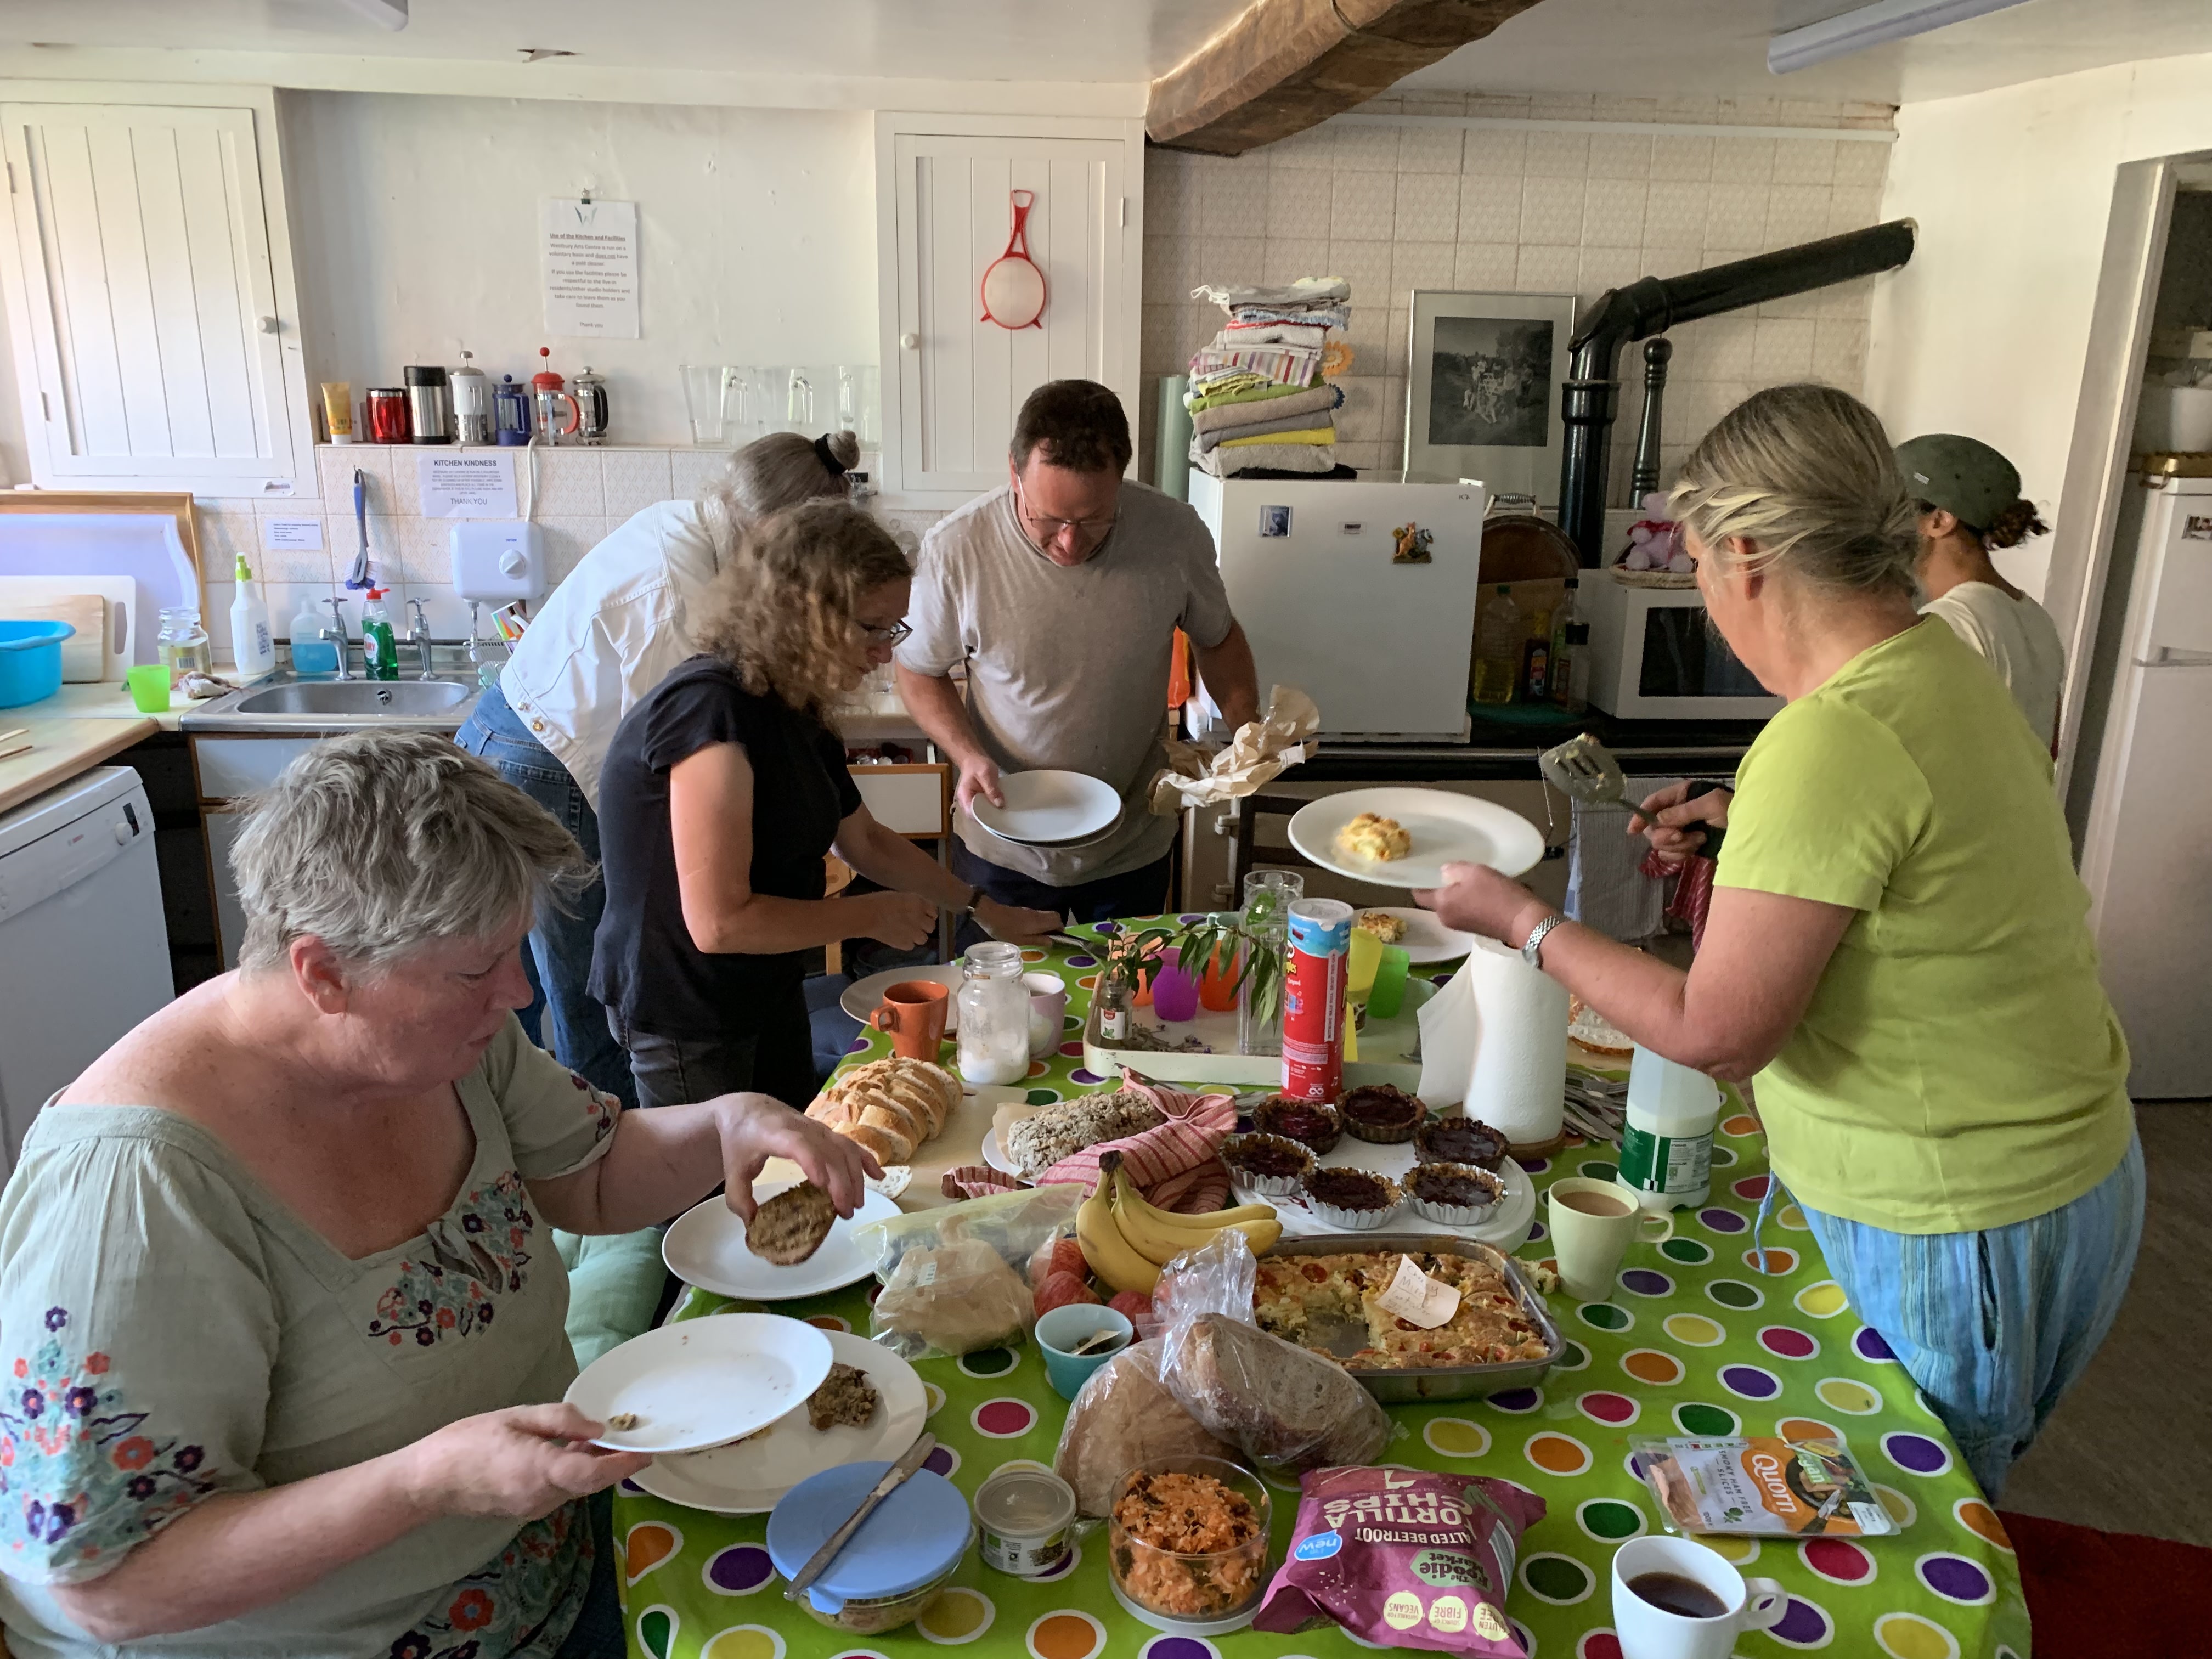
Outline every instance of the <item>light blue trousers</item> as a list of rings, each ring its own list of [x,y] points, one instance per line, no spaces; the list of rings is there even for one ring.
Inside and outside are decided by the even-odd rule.
[[[1996,1501],[2011,1466],[2033,1441],[2062,1395],[2078,1379],[2107,1333],[2124,1297],[2140,1242],[2146,1196],[2140,1138],[2098,1187],[2062,1207],[2020,1223],[1981,1231],[1903,1235],[1802,1206],[1835,1278],[1861,1319],[1881,1335],[1946,1426],[1988,1498]]]

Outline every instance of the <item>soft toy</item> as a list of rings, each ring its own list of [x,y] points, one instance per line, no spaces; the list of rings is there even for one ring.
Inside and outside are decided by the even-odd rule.
[[[1662,492],[1646,494],[1640,504],[1647,517],[1637,522],[1629,531],[1629,547],[1619,562],[1623,568],[1637,571],[1668,571],[1678,574],[1691,574],[1695,568],[1682,539],[1681,526],[1663,517],[1667,499]]]

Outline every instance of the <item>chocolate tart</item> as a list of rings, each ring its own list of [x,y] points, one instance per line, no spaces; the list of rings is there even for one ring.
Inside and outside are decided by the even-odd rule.
[[[1342,1121],[1337,1109],[1323,1103],[1292,1099],[1279,1095],[1257,1105],[1253,1115],[1255,1131],[1303,1143],[1317,1157],[1327,1154],[1337,1145],[1342,1132]]]
[[[1403,1206],[1403,1190],[1395,1180],[1367,1170],[1344,1167],[1322,1167],[1309,1173],[1303,1182],[1308,1209],[1319,1219],[1334,1227],[1352,1231],[1376,1231],[1383,1226]]]
[[[1346,1091],[1338,1109],[1346,1132],[1355,1138],[1375,1144],[1396,1144],[1411,1140],[1427,1115],[1428,1108],[1419,1098],[1390,1084],[1365,1085]]]
[[[1404,1179],[1409,1203],[1418,1214],[1438,1224],[1458,1227],[1474,1226],[1486,1220],[1504,1194],[1504,1182],[1496,1174],[1473,1165],[1449,1163],[1425,1163],[1418,1166]]]
[[[1495,1172],[1507,1153],[1509,1142],[1502,1133],[1469,1115],[1431,1118],[1415,1134],[1417,1157],[1421,1163],[1454,1164],[1468,1165]]]
[[[1224,1143],[1219,1154],[1236,1183],[1261,1197],[1272,1199],[1291,1196],[1300,1191],[1304,1177],[1316,1167],[1314,1152],[1298,1141],[1264,1132],[1233,1136]]]

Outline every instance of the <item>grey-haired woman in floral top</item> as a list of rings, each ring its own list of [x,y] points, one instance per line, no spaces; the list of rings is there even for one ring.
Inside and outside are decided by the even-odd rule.
[[[183,996],[112,1048],[40,1114],[0,1202],[0,1610],[14,1654],[78,1658],[123,1650],[206,1659],[307,1655],[392,1659],[616,1659],[622,1642],[611,1573],[584,1502],[647,1461],[581,1444],[600,1427],[559,1401],[576,1368],[563,1328],[568,1288],[548,1229],[615,1234],[667,1218],[724,1181],[739,1212],[767,1156],[792,1156],[849,1214],[874,1166],[858,1148],[761,1095],[627,1114],[526,1042],[512,1012],[530,998],[518,953],[535,907],[580,872],[580,855],[560,826],[481,762],[434,735],[374,733],[319,744],[255,804],[234,856],[248,926],[240,968]]]

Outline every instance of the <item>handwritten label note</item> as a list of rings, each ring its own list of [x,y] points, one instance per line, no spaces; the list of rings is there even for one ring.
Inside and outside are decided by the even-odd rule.
[[[517,517],[517,501],[511,451],[495,451],[480,453],[417,454],[420,515],[426,518],[500,519]]]
[[[553,335],[616,339],[640,338],[638,217],[635,202],[547,198],[541,201],[545,327]]]
[[[1389,1285],[1375,1298],[1376,1306],[1423,1329],[1433,1329],[1450,1321],[1462,1300],[1459,1291],[1427,1277],[1409,1256],[1401,1255],[1400,1266]]]
[[[321,550],[325,546],[322,520],[316,518],[266,518],[262,520],[264,548],[267,550]]]

